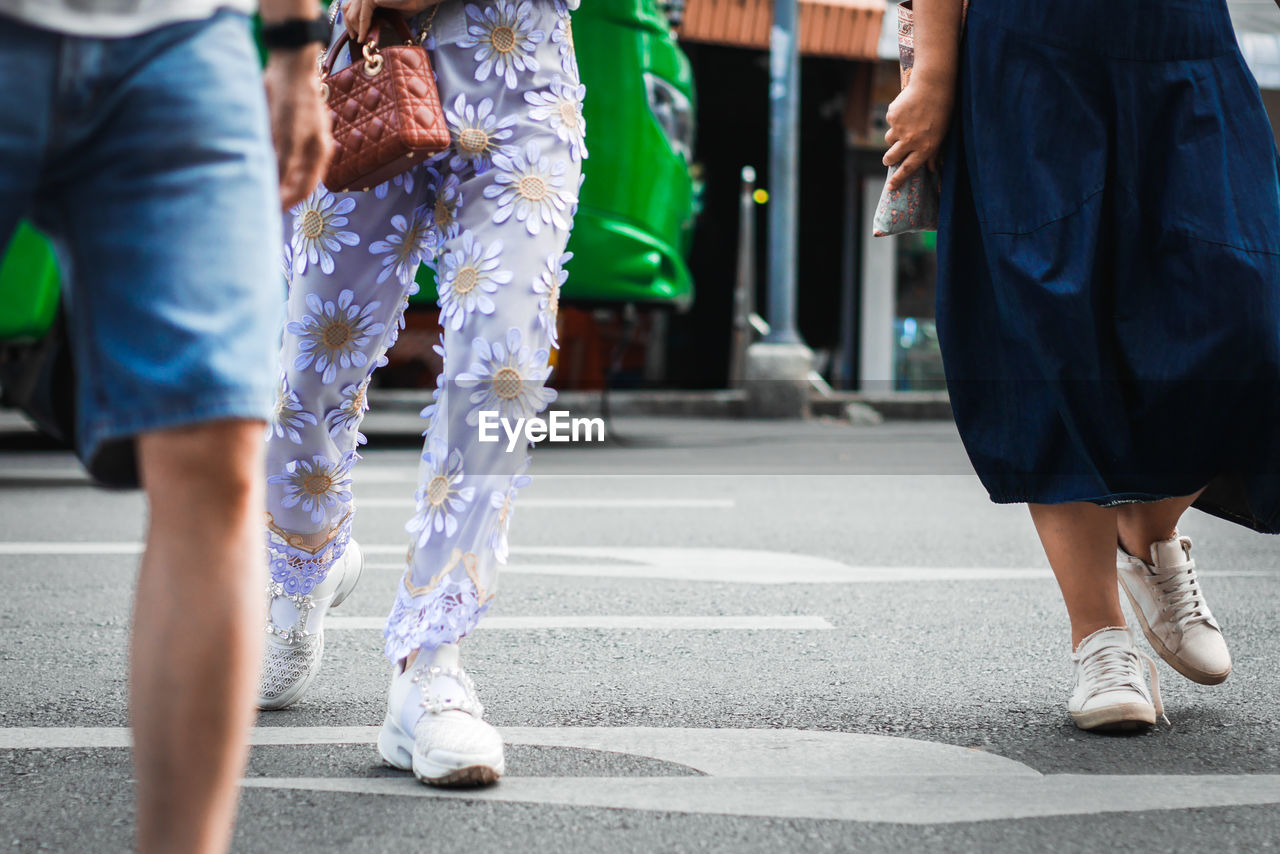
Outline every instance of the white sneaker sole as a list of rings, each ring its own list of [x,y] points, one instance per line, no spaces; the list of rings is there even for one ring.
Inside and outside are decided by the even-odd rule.
[[[1149,644],[1166,663],[1182,675],[1194,682],[1206,685],[1215,685],[1223,683],[1230,675],[1231,666],[1224,672],[1215,673],[1199,669],[1180,658],[1166,647],[1160,638],[1152,630],[1136,598],[1130,591],[1124,573],[1120,573],[1121,587],[1129,601]]]
[[[453,754],[437,750],[425,758],[414,754],[414,739],[388,715],[378,738],[378,749],[385,762],[392,767],[405,771],[412,771],[417,779],[428,785],[446,788],[467,788],[493,785],[505,771],[505,759],[500,751],[496,756],[483,757]]]
[[[1142,729],[1154,725],[1157,719],[1155,708],[1152,704],[1134,703],[1123,703],[1080,712],[1069,712],[1074,723],[1080,730],[1110,732]]]

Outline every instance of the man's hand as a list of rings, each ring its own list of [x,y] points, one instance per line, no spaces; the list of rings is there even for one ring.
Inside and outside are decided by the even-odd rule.
[[[265,73],[265,82],[271,114],[272,134],[279,164],[280,192],[283,206],[286,211],[305,199],[319,183],[332,153],[333,147],[328,109],[319,94],[319,81],[316,70],[319,46],[271,52]]]
[[[408,16],[414,15],[440,3],[445,0],[345,0],[342,8],[344,20],[348,31],[358,44],[365,42],[370,28],[373,15],[376,7],[392,9]]]

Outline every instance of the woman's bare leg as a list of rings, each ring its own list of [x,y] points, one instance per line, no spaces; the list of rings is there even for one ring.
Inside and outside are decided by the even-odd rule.
[[[1156,502],[1121,505],[1117,510],[1117,523],[1119,543],[1126,552],[1145,561],[1150,561],[1150,548],[1153,543],[1171,539],[1176,535],[1178,523],[1181,517],[1203,491],[1202,489],[1191,495],[1171,498]]]
[[[1028,504],[1030,513],[1063,595],[1071,624],[1073,649],[1086,637],[1102,628],[1126,626],[1120,603],[1117,581],[1115,554],[1117,531],[1117,512],[1085,501],[1054,505]]]

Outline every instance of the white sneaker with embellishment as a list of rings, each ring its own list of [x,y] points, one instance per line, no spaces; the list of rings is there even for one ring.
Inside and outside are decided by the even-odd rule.
[[[257,700],[259,709],[274,710],[284,708],[299,700],[319,672],[323,651],[323,621],[327,611],[340,605],[356,587],[364,566],[363,554],[355,540],[350,540],[343,554],[328,571],[324,580],[307,595],[288,595],[275,581],[269,584],[267,635]]]
[[[1198,582],[1195,562],[1190,556],[1192,542],[1189,537],[1176,535],[1171,539],[1154,543],[1150,549],[1151,564],[1121,548],[1117,549],[1117,570],[1120,581],[1148,641],[1160,657],[1181,674],[1198,683],[1209,685],[1219,684],[1227,678],[1232,668],[1231,656],[1219,625],[1208,608]]]
[[[1081,641],[1073,655],[1075,666],[1075,683],[1068,705],[1069,714],[1079,729],[1107,731],[1131,730],[1153,725],[1163,712],[1158,689],[1158,677],[1154,662],[1150,657],[1136,649],[1132,634],[1128,628],[1106,628],[1095,632]],[[1148,665],[1153,687],[1149,690],[1140,668],[1143,661]]]
[[[497,730],[483,720],[483,708],[477,698],[472,681],[460,667],[458,645],[450,644],[439,647],[429,656],[424,652],[412,667],[405,668],[403,661],[396,666],[389,691],[388,712],[378,740],[378,748],[385,761],[393,767],[412,772],[422,783],[443,787],[473,787],[493,784],[505,771],[503,741]]]

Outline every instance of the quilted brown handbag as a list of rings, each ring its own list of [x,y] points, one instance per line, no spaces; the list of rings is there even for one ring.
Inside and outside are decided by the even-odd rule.
[[[448,148],[451,142],[428,53],[415,39],[402,14],[380,8],[375,14],[373,27],[363,48],[363,61],[356,60],[355,45],[345,30],[326,57],[323,68],[322,94],[330,108],[335,149],[323,180],[327,188],[340,191],[367,190],[403,172],[425,158]],[[345,47],[353,61],[352,65],[334,73],[335,61]],[[390,29],[399,41],[380,48],[379,39]]]

